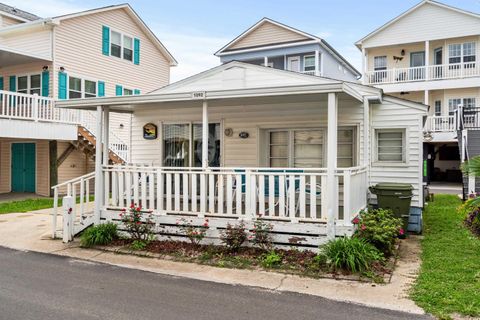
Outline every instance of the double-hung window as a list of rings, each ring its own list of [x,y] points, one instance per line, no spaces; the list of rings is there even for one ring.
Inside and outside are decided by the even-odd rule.
[[[434,115],[437,116],[437,117],[442,115],[442,107],[441,102],[440,100],[436,100],[435,103]]]
[[[314,55],[310,55],[308,56],[304,56],[304,71],[306,72],[310,71],[315,71],[316,69],[315,60],[316,60]]]
[[[463,62],[465,67],[467,68],[471,68],[475,66],[474,62],[476,61],[476,43],[474,42],[470,42],[468,43],[464,43],[463,46]]]
[[[377,152],[376,154],[377,158],[377,162],[405,162],[405,129],[377,129],[376,132],[376,142]]]
[[[123,91],[123,95],[125,96],[129,95],[133,95],[133,91],[132,89],[124,88]]]
[[[387,69],[387,56],[375,56],[374,59],[374,71],[382,71]]]
[[[41,93],[41,75],[39,74],[32,74],[34,75],[19,76],[17,79],[17,92],[21,93],[30,94],[36,94],[40,95]]]
[[[97,97],[97,82],[95,81],[88,80],[77,77],[69,76],[68,85],[68,99],[88,98]]]
[[[111,45],[110,43],[111,48],[110,49],[111,55],[119,58],[121,57],[122,45],[122,36],[120,33],[113,31],[111,31]]]
[[[449,106],[449,114],[450,116],[454,115],[456,110],[457,110],[459,105],[461,105],[462,106],[464,110],[474,108],[476,107],[476,98],[472,97],[468,98],[452,98],[448,100]]]
[[[449,44],[449,64],[459,64],[463,63],[465,68],[471,68],[475,67],[476,55],[476,42],[468,42],[461,44]],[[449,69],[458,69],[461,67],[458,65],[456,66],[450,66]]]
[[[134,60],[133,59],[133,40],[131,37],[123,35],[123,59],[130,61]]]

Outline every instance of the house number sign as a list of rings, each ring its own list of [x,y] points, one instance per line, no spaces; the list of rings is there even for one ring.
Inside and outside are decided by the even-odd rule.
[[[158,134],[157,131],[157,126],[151,123],[148,123],[143,126],[143,138],[147,140],[152,140],[156,139]]]

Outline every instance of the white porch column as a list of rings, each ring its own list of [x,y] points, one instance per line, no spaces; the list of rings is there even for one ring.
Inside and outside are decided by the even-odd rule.
[[[337,165],[337,118],[338,98],[336,93],[328,93],[328,118],[327,141],[327,238],[332,240],[335,236],[335,220],[338,215],[338,189],[336,181],[335,172]]]
[[[363,165],[368,167],[368,166],[370,162],[370,156],[369,147],[370,137],[369,126],[370,122],[369,115],[370,115],[369,102],[367,98],[365,96],[363,103],[363,141],[364,147],[363,151],[364,153],[363,161]]]
[[[109,163],[109,107],[104,107],[103,110],[103,161],[103,165],[108,165]]]
[[[102,162],[102,151],[103,131],[102,127],[103,107],[98,105],[96,115],[96,134],[95,163],[95,197],[94,220],[94,224],[100,224],[100,215],[101,209],[103,205],[103,185]]]
[[[264,66],[268,67],[268,58],[266,55],[264,58]]]
[[[429,105],[429,90],[425,90],[424,93],[424,103],[425,105]]]
[[[202,123],[202,168],[205,168],[204,169],[208,167],[208,146],[209,128],[208,123],[209,125],[208,114],[208,105],[207,100],[203,101]]]
[[[362,47],[362,83],[365,84],[367,83],[366,76],[366,75],[368,68],[368,62],[366,53],[366,49]]]
[[[320,76],[320,54],[319,50],[316,50],[315,53],[315,74],[316,76]]]
[[[425,71],[425,78],[427,81],[430,77],[429,73],[430,69],[430,49],[429,42],[427,39],[425,42],[425,66],[426,64]]]

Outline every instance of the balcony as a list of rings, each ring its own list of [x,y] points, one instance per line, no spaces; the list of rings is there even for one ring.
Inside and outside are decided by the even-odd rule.
[[[478,63],[474,62],[467,63],[448,64],[438,65],[433,65],[417,67],[401,68],[397,68],[375,71],[368,71],[365,75],[365,83],[373,85],[402,83],[411,82],[428,81],[437,80],[458,79],[476,77],[480,77],[480,67]]]
[[[457,129],[457,125],[456,116],[429,116],[425,125],[424,130],[424,131],[429,132],[455,132]]]

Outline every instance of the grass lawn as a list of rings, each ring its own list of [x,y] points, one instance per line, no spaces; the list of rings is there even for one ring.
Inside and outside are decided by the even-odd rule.
[[[0,203],[0,214],[15,213],[21,213],[49,208],[53,208],[53,198],[38,198],[34,199],[30,199],[14,201]],[[60,197],[59,202],[59,207],[63,206],[62,205],[62,197]],[[77,197],[76,202],[79,203],[81,198]],[[93,196],[90,196],[90,201],[93,201]]]
[[[471,316],[480,316],[480,240],[472,235],[463,225],[463,217],[455,211],[461,202],[455,195],[436,195],[434,202],[429,203],[424,213],[424,238],[422,242],[422,264],[420,274],[412,292],[411,297],[420,307],[442,319],[449,319],[451,314],[461,314]]]

